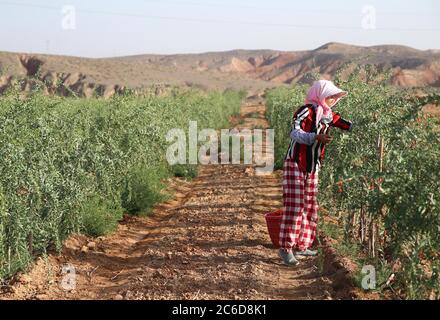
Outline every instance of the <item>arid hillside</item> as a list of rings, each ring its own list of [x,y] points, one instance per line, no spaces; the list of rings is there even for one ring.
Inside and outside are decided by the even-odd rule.
[[[329,43],[314,50],[306,51],[288,52],[268,50],[239,50],[193,54],[163,55],[143,55],[98,59],[48,55],[12,53],[4,52],[0,54],[0,92],[9,86],[14,78],[36,77],[48,84],[48,90],[62,94],[70,90],[82,96],[109,96],[126,88],[141,89],[153,85],[167,85],[192,86],[208,89],[246,89],[252,92],[279,85],[295,83],[308,83],[312,79],[311,74],[319,73],[323,78],[331,79],[342,65],[349,63],[358,64],[372,64],[380,70],[391,72],[391,84],[404,87],[425,86],[440,87],[440,54],[438,50],[423,51],[403,46],[389,45],[364,47],[335,43]],[[29,80],[22,84],[24,91],[32,86],[33,82]],[[351,73],[348,67],[347,74]]]

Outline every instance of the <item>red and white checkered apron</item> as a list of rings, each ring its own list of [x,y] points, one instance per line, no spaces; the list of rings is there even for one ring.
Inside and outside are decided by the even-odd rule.
[[[293,249],[304,250],[312,246],[316,236],[316,230],[318,218],[317,212],[318,208],[317,198],[318,184],[318,172],[310,173],[304,172],[300,170],[296,162],[292,159],[286,159],[283,168],[283,215],[280,228],[280,247],[287,250]]]

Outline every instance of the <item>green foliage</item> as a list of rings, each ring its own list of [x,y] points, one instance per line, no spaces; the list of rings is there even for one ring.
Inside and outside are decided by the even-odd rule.
[[[6,247],[5,226],[5,222],[7,218],[7,213],[6,209],[7,205],[5,201],[5,199],[3,195],[3,192],[0,188],[0,257],[5,257],[6,255]]]
[[[196,165],[187,164],[189,165],[175,164],[177,165],[173,165],[171,169],[175,177],[186,177],[191,179],[197,176],[198,172],[197,167]]]
[[[415,98],[406,91],[391,87],[378,80],[377,72],[368,67],[355,70],[347,80],[336,79],[336,84],[350,93],[335,108],[344,118],[354,121],[353,132],[347,133],[333,128],[333,141],[328,145],[320,177],[320,204],[333,212],[346,212],[344,217],[346,236],[359,243],[368,254],[390,264],[401,263],[398,279],[408,298],[439,296],[440,285],[438,272],[440,260],[438,254],[440,250],[440,165],[438,161],[440,154],[440,137],[438,133],[438,121],[422,113],[422,107],[428,102],[440,102],[439,96],[434,94],[422,99]],[[283,159],[289,143],[290,123],[294,111],[304,103],[305,91],[304,86],[296,86],[290,89],[276,89],[268,94],[268,118],[275,131],[275,152],[277,168],[281,168]],[[383,165],[380,169],[380,154],[378,148],[378,137],[384,140]],[[359,236],[361,228],[366,232],[363,238]]]
[[[44,253],[48,246],[60,248],[63,240],[71,233],[82,232],[93,235],[104,234],[113,231],[123,212],[138,213],[147,213],[155,203],[164,197],[162,180],[174,173],[185,176],[194,176],[194,168],[184,166],[174,170],[166,161],[166,133],[173,128],[182,128],[187,132],[189,120],[197,121],[199,128],[227,128],[229,116],[238,111],[242,97],[237,93],[230,91],[223,93],[214,92],[208,94],[195,91],[176,91],[166,96],[158,97],[150,95],[136,96],[129,93],[108,99],[81,99],[72,97],[46,96],[37,90],[25,98],[18,87],[12,87],[0,99],[0,216],[0,279],[28,266],[37,254]]]
[[[114,231],[117,227],[118,221],[122,219],[123,208],[122,208],[120,203],[116,203],[94,196],[87,200],[80,208],[81,230],[82,233],[92,236],[98,236],[107,234]]]
[[[160,168],[153,169],[145,167],[143,168],[134,168],[126,177],[125,186],[122,195],[122,206],[130,213],[135,213],[140,212],[145,214],[151,210],[155,203],[159,202],[165,199],[165,195],[161,191],[164,189],[165,185],[162,181],[166,174],[166,172],[160,172]]]

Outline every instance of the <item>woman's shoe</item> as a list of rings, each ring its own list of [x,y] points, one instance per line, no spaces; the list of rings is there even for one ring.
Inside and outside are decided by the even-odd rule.
[[[285,264],[289,266],[295,266],[299,264],[299,262],[295,257],[292,251],[286,251],[282,249],[279,250],[279,255],[282,259],[284,263]]]
[[[307,250],[301,251],[296,251],[295,254],[301,256],[315,256],[319,253],[315,250],[305,249]]]

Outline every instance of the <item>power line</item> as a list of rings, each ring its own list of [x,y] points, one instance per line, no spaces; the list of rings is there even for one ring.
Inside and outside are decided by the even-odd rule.
[[[275,10],[284,12],[293,9],[285,7],[284,8],[276,7],[259,7],[243,5],[242,4],[238,5],[226,5],[218,3],[205,3],[186,1],[167,1],[162,0],[160,1],[146,1],[148,2],[155,3],[160,5],[165,4],[188,5],[211,7],[236,8],[254,9],[263,10]],[[338,11],[320,10],[316,10],[296,11],[296,10],[291,13],[302,14],[344,14],[353,15],[360,14],[360,12],[346,11],[336,10]],[[57,10],[61,7],[42,4],[29,3],[17,2],[0,2],[0,4],[20,6],[34,7],[46,9],[52,9]],[[398,12],[378,11],[379,15],[385,14],[386,15],[409,15],[413,16],[420,15],[431,15],[434,13],[424,12]],[[104,11],[96,11],[96,13],[104,13]]]
[[[205,23],[214,24],[220,23],[227,24],[254,25],[254,26],[279,27],[305,29],[324,29],[347,30],[364,30],[360,27],[327,25],[303,25],[297,24],[275,23],[268,23],[251,21],[237,20],[213,19],[203,19],[203,18],[163,16],[138,14],[134,13],[126,13],[106,11],[101,11],[85,9],[78,9],[77,12],[89,14],[95,14],[119,16],[138,18],[145,19],[167,20],[187,22]],[[60,10],[62,7],[41,4],[29,3],[16,3],[0,1],[0,5],[18,6],[31,7],[43,9]],[[392,28],[378,28],[372,29],[379,31],[440,31],[440,28]]]
[[[292,8],[284,7],[260,7],[245,5],[239,4],[241,5],[226,5],[218,3],[206,2],[182,1],[170,1],[164,0],[156,1],[146,1],[148,2],[155,3],[161,5],[165,4],[188,5],[192,6],[211,7],[216,7],[231,8],[229,7],[248,9],[266,10],[277,11],[281,11],[285,12],[293,9]],[[298,11],[294,10],[293,13],[302,14],[345,14],[354,15],[362,13],[360,12],[347,11],[339,10],[335,11],[323,10],[314,10]],[[430,12],[401,12],[377,11],[381,15],[406,15],[415,16],[419,15],[426,16],[430,16],[434,13]]]

